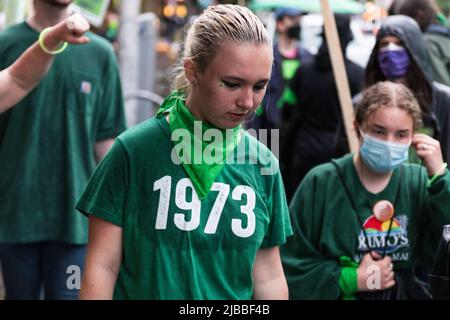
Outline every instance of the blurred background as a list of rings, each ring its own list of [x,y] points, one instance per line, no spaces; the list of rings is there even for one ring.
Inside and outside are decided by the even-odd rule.
[[[305,12],[301,22],[301,44],[313,54],[317,52],[322,40],[320,34],[323,22],[320,12],[320,0],[236,0],[232,1],[196,0],[74,0],[74,4],[79,6],[77,10],[84,14],[92,24],[92,30],[112,43],[116,51],[120,65],[126,104],[128,124],[132,126],[152,116],[162,98],[170,92],[171,71],[176,63],[181,49],[186,26],[207,6],[222,3],[240,4],[250,8],[261,18],[271,35],[275,35],[275,20],[273,12],[281,6],[294,6]],[[329,0],[334,12],[352,14],[351,27],[354,39],[348,47],[346,54],[349,59],[364,67],[374,44],[374,34],[381,19],[386,16],[386,10],[393,0]],[[22,21],[32,9],[32,0],[0,0],[0,31],[12,24]],[[449,13],[450,0],[438,0],[441,8],[447,17]]]

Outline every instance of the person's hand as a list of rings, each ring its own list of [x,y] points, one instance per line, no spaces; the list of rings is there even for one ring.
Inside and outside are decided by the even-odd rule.
[[[73,44],[83,44],[89,42],[89,38],[83,34],[88,31],[90,27],[86,19],[81,16],[81,15],[77,13],[68,17],[68,18],[52,27],[50,31],[46,34],[44,40],[47,48],[53,48],[59,46],[60,43],[64,41]]]
[[[382,259],[380,255],[372,251],[373,259],[370,253],[366,254],[363,258],[357,270],[357,274],[358,288],[359,291],[371,291],[382,290],[387,289],[395,285],[393,266],[391,258],[387,256]]]
[[[424,164],[427,169],[428,175],[433,176],[437,174],[444,174],[445,170],[442,154],[439,141],[438,141],[427,135],[423,134],[414,134],[412,140],[412,145],[416,150],[418,156],[422,159]]]

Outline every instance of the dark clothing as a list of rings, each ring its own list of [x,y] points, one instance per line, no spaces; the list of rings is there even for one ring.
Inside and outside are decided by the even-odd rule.
[[[296,73],[291,83],[291,88],[298,100],[296,105],[286,105],[283,109],[283,122],[281,128],[280,149],[282,172],[288,200],[290,200],[297,187],[307,172],[315,166],[341,156],[348,152],[348,144],[342,118],[339,100],[327,46],[324,42],[312,62],[303,65]],[[347,59],[344,60],[352,96],[358,93],[362,88],[364,73],[364,69]]]
[[[436,82],[432,82],[432,104],[430,117],[432,117],[432,120],[436,127],[435,139],[439,140],[441,145],[441,149],[443,156],[445,162],[449,163],[450,159],[450,87],[443,84]]]
[[[84,266],[87,245],[79,245],[60,242],[36,242],[38,243],[14,244],[10,244],[0,243],[0,260],[6,292],[6,300],[17,300],[21,299],[34,300],[43,298],[47,300],[77,300],[79,293],[81,277]]]
[[[257,115],[253,121],[247,125],[248,127],[256,129],[271,129],[280,128],[281,116],[281,110],[277,106],[278,101],[282,96],[285,89],[288,85],[287,81],[283,77],[282,63],[284,59],[288,59],[281,54],[278,48],[278,44],[275,44],[273,48],[274,56],[274,61],[271,76],[265,97],[262,104],[264,111],[261,115]],[[300,63],[302,65],[312,60],[313,56],[309,51],[298,45],[297,55],[296,58]]]

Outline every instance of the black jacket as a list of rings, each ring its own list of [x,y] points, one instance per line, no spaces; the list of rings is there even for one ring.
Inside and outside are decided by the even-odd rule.
[[[291,82],[291,88],[297,98],[297,105],[287,105],[283,107],[282,123],[280,133],[280,161],[288,200],[290,199],[306,173],[315,166],[341,156],[348,152],[348,145],[344,128],[338,95],[327,45],[324,41],[313,61],[299,68]],[[362,89],[364,74],[364,69],[346,58],[344,62],[348,77],[350,89],[352,96],[356,94]],[[346,47],[350,39],[341,38],[342,47]]]

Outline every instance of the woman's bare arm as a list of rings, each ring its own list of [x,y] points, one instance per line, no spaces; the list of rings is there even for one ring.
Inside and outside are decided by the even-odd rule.
[[[48,54],[41,49],[37,41],[30,47],[10,66],[7,69],[0,71],[0,114],[13,106],[37,85],[39,81],[43,78],[50,68],[54,59],[54,55]],[[65,41],[72,44],[81,44],[86,43],[90,40],[84,34],[89,28],[89,24],[84,18],[79,15],[73,15],[51,28],[44,38],[45,47],[50,50],[54,50],[60,46],[61,41]]]
[[[79,298],[83,300],[105,300],[112,299],[115,285],[121,264],[122,254],[122,228],[94,216],[90,216],[89,221],[89,239],[86,260]]]
[[[288,288],[282,265],[278,246],[274,247],[261,249],[257,252],[255,263],[253,268],[254,294],[253,298],[260,300],[283,300],[288,299]]]

